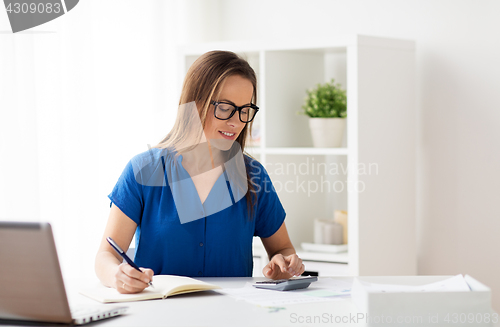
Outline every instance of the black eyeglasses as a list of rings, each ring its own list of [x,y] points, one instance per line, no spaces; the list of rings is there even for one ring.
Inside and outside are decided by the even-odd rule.
[[[222,120],[227,120],[231,118],[237,110],[239,113],[239,118],[241,122],[246,123],[251,122],[254,118],[259,109],[260,108],[253,104],[246,105],[239,107],[233,104],[225,102],[221,102],[211,101],[211,104],[215,105],[214,111],[214,115],[217,119]]]

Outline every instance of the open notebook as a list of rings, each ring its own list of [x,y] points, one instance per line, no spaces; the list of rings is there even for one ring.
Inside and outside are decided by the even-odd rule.
[[[193,292],[217,289],[222,288],[219,286],[211,284],[188,277],[169,275],[158,275],[153,277],[153,281],[154,287],[149,287],[140,293],[132,294],[120,294],[116,289],[107,287],[101,284],[93,288],[85,289],[80,291],[81,294],[100,302],[105,303],[138,301],[156,299],[164,299],[169,296]]]

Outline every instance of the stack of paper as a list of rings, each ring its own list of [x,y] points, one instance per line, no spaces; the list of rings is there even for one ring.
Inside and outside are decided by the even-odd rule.
[[[454,277],[437,282],[429,284],[416,286],[406,285],[381,284],[371,283],[360,281],[360,282],[364,287],[367,292],[435,292],[456,292],[471,291],[467,283],[462,275],[456,275]]]

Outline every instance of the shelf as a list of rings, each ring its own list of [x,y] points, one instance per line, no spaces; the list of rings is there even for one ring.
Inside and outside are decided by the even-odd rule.
[[[263,149],[259,147],[247,147],[246,151],[251,154],[262,154],[287,155],[348,155],[348,148],[323,148],[301,147],[275,147],[267,148]]]
[[[378,37],[363,35],[345,35],[343,36],[338,36],[328,39],[321,37],[310,37],[298,41],[295,39],[273,40],[255,40],[233,41],[229,43],[225,42],[214,42],[210,43],[185,45],[179,48],[180,52],[182,56],[197,56],[211,49],[228,50],[236,52],[251,53],[255,53],[261,51],[289,51],[312,52],[327,52],[346,51],[346,47],[359,46],[364,46],[381,47],[400,50],[415,51],[415,42],[408,40]]]
[[[348,263],[348,252],[338,253],[332,254],[334,253],[326,253],[306,251],[299,249],[298,248],[297,254],[302,260],[313,261],[329,262],[334,263]]]
[[[338,253],[332,254],[334,253],[323,253],[319,252],[305,251],[300,248],[298,248],[296,252],[299,257],[303,260],[308,261],[313,261],[333,263],[337,263],[348,264],[348,252]],[[267,253],[262,246],[253,246],[253,257],[267,257]]]
[[[335,210],[347,210],[349,214],[349,252],[340,254],[305,251],[298,246],[297,251],[302,259],[318,266],[341,266],[348,269],[351,275],[416,275],[415,214],[416,137],[415,64],[415,41],[356,35],[324,38],[269,41],[243,41],[186,46],[179,50],[182,73],[179,77],[181,84],[189,66],[203,53],[217,49],[234,51],[246,58],[255,71],[258,82],[258,105],[261,109],[253,125],[253,138],[249,137],[245,151],[256,158],[267,170],[286,213],[287,231],[293,244],[312,242],[314,235],[314,219],[331,219]],[[347,91],[347,123],[341,148],[314,148],[308,117],[300,114],[307,89],[333,79]],[[267,252],[253,248],[260,266],[266,265]]]

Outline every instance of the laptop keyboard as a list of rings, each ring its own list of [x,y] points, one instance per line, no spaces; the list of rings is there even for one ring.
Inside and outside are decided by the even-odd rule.
[[[83,307],[79,308],[71,308],[71,313],[72,317],[89,316],[96,314],[103,311],[102,309],[96,308],[90,308]]]
[[[75,324],[84,324],[90,322],[107,318],[122,314],[126,311],[127,307],[119,306],[121,307],[113,307],[115,306],[110,307],[106,306],[91,307],[82,306],[84,307],[79,307],[71,308],[71,313],[73,320]]]

